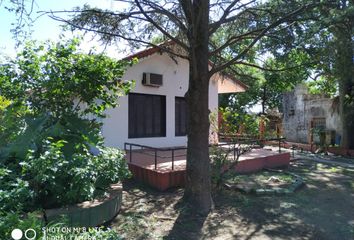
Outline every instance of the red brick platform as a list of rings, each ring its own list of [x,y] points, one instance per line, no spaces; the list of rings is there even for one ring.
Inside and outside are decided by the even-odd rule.
[[[154,151],[141,151],[137,150],[132,152],[131,158],[128,152],[126,158],[127,159],[129,168],[136,180],[147,184],[162,191],[172,187],[179,187],[184,186],[185,181],[186,167],[186,150],[174,150],[174,159],[173,170],[172,167],[172,156],[171,151],[158,151],[156,159],[156,170],[155,167],[155,155]],[[284,152],[280,153],[276,151],[272,151],[261,149],[253,149],[253,150],[240,156],[239,161],[235,168],[236,172],[243,173],[249,173],[258,171],[264,168],[287,167],[290,161],[290,152]]]
[[[258,171],[264,168],[270,168],[285,167],[289,165],[290,159],[290,152],[283,152],[279,153],[278,151],[273,151],[262,149],[254,149],[240,156],[239,161],[235,168],[236,172],[243,173],[249,173]]]

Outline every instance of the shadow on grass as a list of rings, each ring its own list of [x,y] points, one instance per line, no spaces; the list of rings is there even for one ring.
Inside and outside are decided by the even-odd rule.
[[[225,215],[226,210],[235,214],[225,218],[221,226],[214,227],[213,223],[213,219],[208,219],[205,229],[207,236],[212,236],[211,232],[224,228],[224,232],[229,228],[231,236],[237,239],[251,239],[255,238],[274,239],[354,239],[354,214],[350,209],[354,209],[354,192],[352,186],[349,181],[354,179],[352,174],[345,169],[334,169],[328,166],[316,163],[309,163],[306,161],[297,163],[289,169],[305,178],[308,184],[299,191],[289,195],[272,195],[266,196],[246,195],[233,191],[223,191],[216,195],[214,199],[218,203],[217,210],[221,212],[220,215]],[[237,228],[241,230],[234,230]]]
[[[179,200],[183,193],[183,189],[173,189],[163,192],[158,191],[143,184],[136,182],[133,180],[124,181],[123,188],[123,204],[120,212],[116,218],[108,224],[109,226],[114,229],[125,239],[155,239],[154,233],[157,228],[161,228],[161,231],[164,232],[165,222],[169,223],[175,219],[177,215],[173,210],[175,203]],[[163,225],[159,223],[163,221]]]
[[[160,192],[140,184],[132,182],[126,183],[124,188],[125,192],[122,211],[112,225],[118,227],[120,233],[125,234],[126,239],[242,239],[345,239],[354,239],[354,213],[350,210],[354,208],[354,190],[353,186],[354,172],[346,169],[338,168],[308,161],[295,161],[289,170],[303,177],[307,185],[293,194],[287,195],[279,195],[259,196],[224,190],[214,193],[215,210],[207,216],[194,215],[191,208],[185,205],[181,201],[184,189],[172,189],[165,192]]]
[[[179,214],[173,225],[173,227],[170,231],[167,236],[163,237],[163,239],[175,240],[184,239],[201,239],[203,234],[202,231],[203,226],[208,216],[207,214],[203,215],[198,214],[194,213],[193,209],[189,205],[184,203],[181,198],[180,201],[175,205],[175,209],[179,212]]]

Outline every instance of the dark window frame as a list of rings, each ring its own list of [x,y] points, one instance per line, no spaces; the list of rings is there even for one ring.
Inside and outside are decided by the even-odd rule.
[[[166,137],[166,96],[164,95],[149,94],[137,93],[129,93],[128,98],[128,138],[147,138],[162,137]],[[139,101],[145,105],[141,106],[139,105]],[[136,96],[136,98],[133,97]]]
[[[175,136],[187,136],[188,120],[187,109],[187,105],[186,101],[184,97],[177,97],[176,95],[175,100]],[[184,114],[183,112],[184,110]],[[184,120],[184,124],[183,122]]]

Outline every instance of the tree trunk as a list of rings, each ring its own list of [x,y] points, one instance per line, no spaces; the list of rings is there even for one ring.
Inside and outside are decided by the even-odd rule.
[[[347,22],[344,24],[339,24],[335,25],[333,31],[335,39],[336,54],[335,65],[335,73],[338,79],[339,85],[340,113],[341,120],[342,124],[342,132],[341,147],[349,149],[354,149],[354,61],[353,56],[354,52],[353,48],[354,48],[353,40],[352,40],[354,24],[352,20]],[[350,7],[343,3],[342,8]]]
[[[264,84],[263,89],[263,93],[261,101],[262,109],[262,114],[265,115],[265,111],[266,99],[266,87]]]
[[[184,199],[192,205],[194,210],[200,213],[208,213],[212,207],[210,170],[209,149],[209,109],[208,105],[209,99],[209,78],[210,80],[208,65],[209,61],[208,57],[208,43],[209,1],[203,0],[194,0],[193,5],[192,24],[189,25],[190,33],[189,37],[190,49],[189,88],[186,97],[188,105],[188,138],[187,161],[186,173],[187,171],[186,186],[184,195]]]

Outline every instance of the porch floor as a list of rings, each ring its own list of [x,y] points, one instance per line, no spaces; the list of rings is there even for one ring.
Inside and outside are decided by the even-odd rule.
[[[172,167],[172,151],[157,151],[156,164],[156,170],[155,167],[155,152],[150,150],[133,150],[131,157],[128,151],[126,157],[129,168],[136,180],[146,183],[153,187],[163,191],[171,187],[184,186],[186,170],[186,149],[174,150],[174,159],[173,170]],[[290,161],[290,152],[281,152],[262,149],[252,149],[251,151],[241,155],[238,163],[235,168],[235,171],[241,173],[247,173],[259,171],[263,168],[286,167]]]

